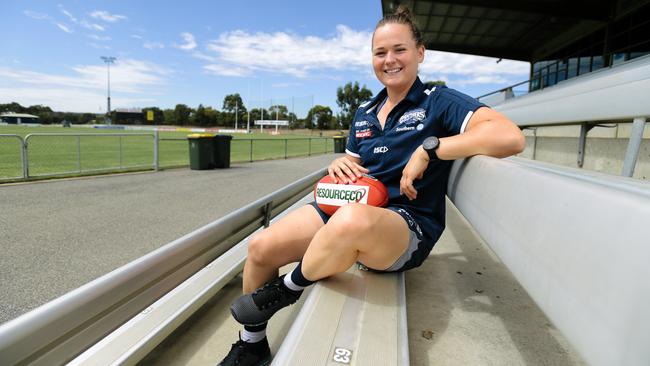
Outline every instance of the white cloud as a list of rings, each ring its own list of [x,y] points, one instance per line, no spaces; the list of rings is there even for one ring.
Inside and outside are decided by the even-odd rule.
[[[206,61],[213,63],[218,62],[218,58],[207,55],[206,54],[201,52],[196,51],[192,53],[192,56],[198,59]]]
[[[99,31],[105,31],[105,27],[101,25],[94,23],[90,23],[86,20],[84,19],[79,22],[79,26],[80,25],[85,28],[92,30]]]
[[[63,5],[59,4],[58,7],[61,12],[62,13],[67,16],[70,21],[75,24],[91,30],[98,31],[104,31],[106,28],[98,24],[92,23],[89,22],[85,19],[78,20],[75,16],[65,9]],[[67,25],[66,28],[71,29]],[[55,23],[58,25],[60,23]]]
[[[104,20],[102,21],[113,23],[119,21],[128,19],[125,15],[111,14],[109,12],[100,10],[97,10],[92,12],[89,15],[94,18]]]
[[[526,79],[529,71],[529,64],[525,62],[506,60],[496,63],[496,58],[460,54],[436,51],[426,51],[425,60],[420,66],[420,72],[421,78],[428,80],[444,80],[455,85],[464,86],[474,84],[505,84],[512,83]]]
[[[186,51],[192,50],[197,47],[197,42],[196,44],[195,38],[191,33],[187,32],[184,32],[179,35],[184,39],[185,43],[186,44],[176,45],[175,46],[175,47],[183,50],[188,50]]]
[[[248,76],[252,75],[253,71],[252,69],[241,67],[220,65],[218,64],[210,64],[203,67],[208,73],[216,75],[225,76],[234,76],[241,77]]]
[[[95,113],[104,113],[106,108],[106,92],[94,91],[86,89],[72,88],[32,88],[28,87],[14,88],[4,88],[0,87],[0,101],[15,101],[23,105],[34,105],[39,104],[46,105],[57,111]],[[146,105],[154,104],[156,99],[148,97],[124,97],[111,95],[112,105],[120,108],[139,107]]]
[[[191,56],[208,62],[203,68],[211,74],[226,76],[247,76],[260,71],[287,75],[302,78],[330,72],[328,76],[334,76],[331,71],[351,71],[371,75],[372,71],[370,46],[372,34],[370,31],[356,31],[345,25],[338,25],[334,34],[329,37],[303,36],[287,32],[265,33],[251,33],[240,30],[222,33],[217,39],[208,42],[205,53],[196,51]],[[503,83],[522,80],[528,76],[529,65],[524,62],[505,60],[497,64],[495,58],[431,51],[427,51],[424,63],[420,65],[420,77],[427,80],[446,80],[458,84]]]
[[[107,41],[111,40],[111,37],[109,36],[101,36],[94,34],[89,34],[88,37],[95,40],[100,41]]]
[[[352,69],[357,70],[371,67],[370,48],[371,32],[357,31],[343,25],[337,25],[336,34],[330,38],[323,38],[312,36],[302,36],[286,32],[268,33],[261,32],[253,34],[239,30],[221,34],[218,39],[208,42],[207,51],[215,54],[219,62],[213,71],[221,70],[225,72],[219,75],[232,75],[229,65],[250,71],[259,70],[287,74],[298,77],[307,77],[310,71],[331,69],[338,70]]]
[[[33,19],[42,20],[49,19],[49,15],[48,14],[40,13],[28,10],[25,10],[24,13],[27,16]]]
[[[112,48],[106,45],[102,45],[91,42],[89,45],[94,48],[99,49],[109,50]]]
[[[164,48],[164,44],[163,44],[159,42],[145,42],[143,45],[143,47],[151,50]]]
[[[0,79],[3,79],[3,87],[0,87],[0,102],[15,101],[27,104],[47,104],[58,110],[63,110],[93,112],[97,111],[96,107],[105,98],[106,82],[106,66],[102,64],[96,65],[79,65],[72,67],[73,74],[69,75],[48,74],[22,69],[0,67]],[[151,95],[158,93],[167,83],[167,78],[173,71],[149,62],[131,59],[123,59],[111,65],[111,91],[115,93],[113,104],[117,107],[123,107],[136,106],[142,103],[151,101]]]
[[[69,33],[73,33],[73,31],[67,26],[63,24],[59,23],[55,23],[57,27],[64,31],[64,32]]]
[[[138,39],[143,39],[143,37],[139,35],[133,34],[135,35],[131,35],[131,38]]]
[[[60,4],[58,6],[61,12],[69,18],[72,22],[77,23],[78,20]]]

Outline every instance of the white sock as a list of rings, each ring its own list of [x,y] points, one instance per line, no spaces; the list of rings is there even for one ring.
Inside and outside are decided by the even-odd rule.
[[[307,287],[295,284],[291,279],[291,275],[293,271],[291,272],[286,274],[284,278],[284,282],[285,286],[291,290],[296,291],[301,291],[305,289]],[[293,270],[295,271],[297,268]]]
[[[241,334],[241,340],[248,343],[254,343],[258,342],[262,340],[266,337],[266,329],[260,331],[252,332],[245,329],[244,329]]]

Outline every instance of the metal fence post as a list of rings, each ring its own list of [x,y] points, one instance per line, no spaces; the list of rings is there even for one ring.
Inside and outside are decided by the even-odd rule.
[[[644,126],[645,128],[646,119],[642,117],[634,119],[630,137],[626,153],[621,176],[632,177],[634,172],[634,171],[638,156],[639,151],[643,136]]]
[[[77,160],[78,172],[81,173],[81,153],[80,142],[81,136],[78,135],[77,138]]]
[[[250,139],[250,162],[253,162],[253,139]]]
[[[153,166],[155,171],[159,171],[159,132],[156,128],[156,130],[154,130],[153,141]]]
[[[122,166],[122,136],[118,136],[119,148],[119,167],[121,170]]]
[[[285,141],[285,151],[284,158],[287,159],[287,149],[288,139],[283,140]]]
[[[582,123],[581,126],[580,136],[579,138],[578,155],[577,164],[579,168],[583,167],[584,160],[586,147],[586,141],[588,132],[595,126],[588,123]]]
[[[26,141],[21,138],[23,137],[20,137],[21,142],[21,146],[22,166],[22,170],[23,178],[26,179],[28,178],[28,164],[27,149],[27,145]]]
[[[309,145],[308,152],[308,156],[311,156],[311,140],[313,139],[309,138],[309,142],[308,147]]]

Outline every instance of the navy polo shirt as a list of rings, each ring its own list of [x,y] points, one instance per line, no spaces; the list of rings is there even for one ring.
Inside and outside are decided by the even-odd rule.
[[[431,136],[446,137],[462,133],[473,113],[484,105],[466,95],[445,86],[437,86],[428,88],[417,78],[406,97],[389,112],[383,131],[375,111],[387,97],[387,90],[383,90],[370,101],[362,104],[356,113],[350,131],[346,149],[347,154],[361,159],[361,164],[369,170],[369,174],[377,178],[389,189],[389,206],[402,207],[412,214],[425,235],[431,242],[431,249],[445,228],[445,196],[449,173],[453,161],[434,160],[430,162],[421,180],[415,180],[413,184],[418,193],[416,199],[411,201],[404,195],[400,195],[399,189],[402,172],[414,151],[422,144],[424,139]]]

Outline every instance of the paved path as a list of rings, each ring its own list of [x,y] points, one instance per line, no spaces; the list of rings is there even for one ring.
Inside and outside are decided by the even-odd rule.
[[[311,157],[233,165],[232,169],[222,170],[194,171],[187,169],[28,183],[13,185],[0,185],[0,292],[0,324],[78,287],[220,217],[327,165],[336,155],[330,154]]]

